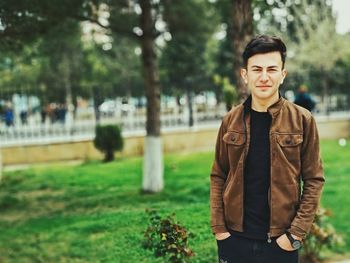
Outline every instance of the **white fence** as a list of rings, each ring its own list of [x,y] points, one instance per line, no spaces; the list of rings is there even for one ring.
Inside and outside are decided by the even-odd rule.
[[[0,147],[7,147],[19,145],[28,145],[43,144],[89,140],[93,139],[95,135],[95,130],[96,122],[93,116],[88,119],[77,118],[76,120],[68,116],[64,123],[58,122],[52,123],[47,119],[45,123],[40,123],[40,118],[34,116],[34,119],[28,120],[28,124],[24,125],[20,124],[20,122],[16,122],[14,126],[7,127],[4,122],[0,122]],[[145,114],[136,114],[130,113],[123,116],[102,116],[100,120],[100,124],[117,124],[122,128],[123,136],[126,137],[136,135],[145,135],[146,119]],[[194,124],[192,129],[201,128],[210,126],[219,127],[220,121],[222,117],[226,112],[224,104],[219,107],[200,112],[194,110],[193,116]],[[187,110],[181,113],[161,114],[161,128],[162,132],[172,130],[185,130],[189,128],[189,114]],[[324,121],[339,119],[350,116],[350,111],[344,111],[340,112],[330,112],[328,115],[319,113],[315,115],[316,119]]]
[[[8,146],[19,145],[57,143],[61,142],[85,140],[94,138],[96,122],[94,118],[86,120],[73,120],[73,118],[67,117],[64,123],[60,122],[51,123],[48,119],[44,124],[37,121],[28,121],[28,124],[24,125],[17,123],[13,126],[7,127],[4,122],[0,124],[0,146],[4,147]],[[102,116],[100,120],[100,124],[116,124],[121,127],[124,136],[137,133],[144,134],[146,125],[146,117],[144,114],[140,115],[130,113],[120,117],[112,117]],[[222,117],[225,113],[225,108],[222,106],[215,109],[208,110],[204,112],[198,112],[194,111],[193,116],[194,126],[198,127],[213,124],[217,125]],[[161,114],[161,129],[164,130],[180,128],[184,128],[189,126],[189,114],[185,110],[183,113],[165,114]]]

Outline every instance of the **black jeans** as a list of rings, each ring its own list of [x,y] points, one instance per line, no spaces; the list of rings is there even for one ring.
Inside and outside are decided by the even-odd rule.
[[[250,239],[242,237],[236,236],[233,234],[228,238],[217,242],[218,248],[219,263],[298,263],[299,258],[299,254],[298,250],[292,251],[287,251],[280,248],[276,242],[276,238],[272,238],[270,243],[267,242],[267,240],[260,240]]]

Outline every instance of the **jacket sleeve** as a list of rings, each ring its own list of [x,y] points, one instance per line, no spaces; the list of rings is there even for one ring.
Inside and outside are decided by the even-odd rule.
[[[227,152],[227,147],[223,139],[224,134],[226,133],[226,130],[223,119],[217,137],[215,151],[215,158],[213,163],[211,172],[210,177],[210,197],[211,219],[211,225],[213,233],[222,233],[228,231],[225,224],[224,213],[224,208],[222,191],[228,174],[229,168],[229,164]]]
[[[323,186],[325,181],[319,147],[319,138],[315,120],[311,114],[304,122],[304,129],[303,142],[301,150],[301,177],[303,181],[303,186],[300,204],[295,217],[292,222],[291,227],[287,230],[291,233],[304,239],[310,230],[319,204]]]

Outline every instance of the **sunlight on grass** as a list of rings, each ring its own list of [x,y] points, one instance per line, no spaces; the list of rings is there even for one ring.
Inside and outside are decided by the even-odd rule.
[[[216,243],[211,233],[209,219],[209,175],[213,156],[212,152],[187,154],[173,154],[165,156],[165,188],[163,192],[154,195],[144,194],[140,191],[142,171],[142,157],[130,158],[108,163],[90,162],[75,167],[55,166],[42,167],[23,171],[6,172],[0,187],[0,244],[0,262],[164,262],[153,256],[152,252],[142,249],[141,245],[144,231],[148,225],[145,208],[156,208],[163,214],[176,213],[176,218],[196,236],[189,242],[196,255],[190,262],[216,262]],[[345,236],[347,241],[346,246],[333,253],[350,251],[348,220],[350,212],[350,196],[345,194],[350,183],[350,153],[349,146],[341,147],[334,141],[322,141],[322,151],[326,176],[326,183],[322,200],[323,206],[330,209],[333,213],[331,220],[337,230]]]

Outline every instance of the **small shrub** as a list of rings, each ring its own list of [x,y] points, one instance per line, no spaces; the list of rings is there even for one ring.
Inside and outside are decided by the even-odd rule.
[[[174,213],[162,219],[155,210],[147,210],[148,216],[149,214],[150,224],[144,234],[144,238],[143,247],[154,251],[156,257],[168,257],[169,262],[176,263],[182,263],[187,262],[190,257],[194,255],[193,251],[188,247],[188,237],[193,237],[194,235],[188,232],[185,227],[181,226],[178,222],[175,221],[175,215]]]
[[[224,84],[223,89],[224,98],[225,102],[227,111],[230,111],[232,107],[232,106],[237,100],[237,94],[235,86],[231,85],[228,80],[229,79],[224,79],[223,86]]]
[[[233,104],[234,104],[238,101],[238,97],[237,93],[236,88],[232,83],[231,85],[229,78],[227,77],[223,77],[219,75],[215,74],[213,78],[214,83],[220,88],[223,94],[224,100],[226,106],[226,110],[229,111],[231,110]]]
[[[118,151],[122,150],[123,146],[123,140],[119,126],[115,125],[106,125],[102,126],[97,124],[96,129],[96,133],[94,141],[94,144],[96,148],[105,154],[105,159],[104,159],[106,162],[114,160],[114,151]]]
[[[328,218],[331,214],[330,211],[323,208],[320,208],[317,212],[314,223],[313,224],[310,233],[307,237],[304,242],[303,247],[301,258],[301,263],[316,263],[321,262],[321,252],[325,247],[330,249],[342,245],[344,242],[341,236],[337,234],[333,226],[328,222]]]

